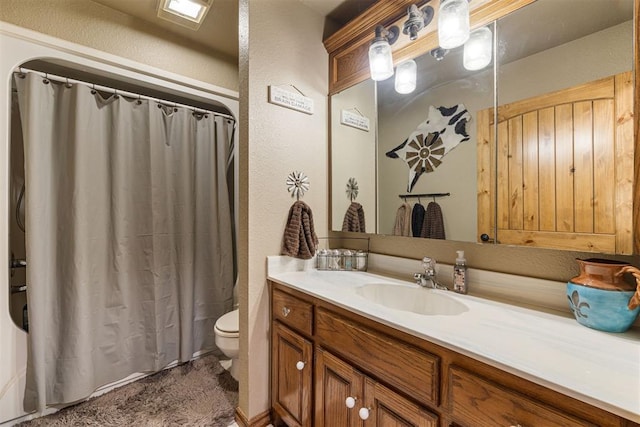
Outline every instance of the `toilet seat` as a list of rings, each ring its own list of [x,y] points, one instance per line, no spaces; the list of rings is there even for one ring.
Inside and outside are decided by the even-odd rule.
[[[237,309],[223,315],[216,321],[215,326],[216,333],[224,337],[239,337],[239,310]]]

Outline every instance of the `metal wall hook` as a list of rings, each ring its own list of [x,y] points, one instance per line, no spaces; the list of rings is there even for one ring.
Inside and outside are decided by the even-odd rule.
[[[289,191],[292,197],[295,197],[298,202],[302,196],[303,197],[304,193],[308,191],[310,183],[308,177],[302,172],[294,171],[288,175],[286,182]]]

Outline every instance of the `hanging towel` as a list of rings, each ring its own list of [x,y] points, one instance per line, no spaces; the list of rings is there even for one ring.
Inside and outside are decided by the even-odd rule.
[[[421,232],[422,226],[424,222],[425,210],[424,206],[420,203],[416,203],[413,207],[412,214],[412,233],[413,237],[421,237]]]
[[[393,235],[404,236],[411,236],[411,213],[412,209],[411,205],[405,202],[398,209],[394,226]]]
[[[435,239],[445,239],[445,234],[444,225],[441,207],[434,201],[432,201],[427,206],[420,236]]]
[[[365,232],[365,218],[363,209],[362,205],[356,202],[351,202],[351,203],[346,212],[343,220],[342,231],[357,232]]]
[[[283,237],[281,254],[302,259],[310,259],[314,256],[318,244],[318,240],[314,228],[312,211],[309,206],[302,201],[296,201],[290,209]]]

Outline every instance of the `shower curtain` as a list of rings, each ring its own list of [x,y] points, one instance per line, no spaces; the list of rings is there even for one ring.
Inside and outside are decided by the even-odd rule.
[[[210,114],[200,115],[186,108],[166,107],[154,101],[129,99],[115,95],[104,97],[87,85],[51,83],[34,72],[15,78],[19,99],[25,150],[27,278],[30,325],[25,409],[29,411],[84,399],[97,388],[135,373],[157,371],[175,360],[188,361],[195,352],[214,348],[214,326],[216,319],[232,308],[233,271],[232,232],[225,168],[233,124],[228,119]]]

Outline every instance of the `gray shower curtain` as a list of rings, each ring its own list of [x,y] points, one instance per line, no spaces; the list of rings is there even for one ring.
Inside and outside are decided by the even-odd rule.
[[[232,125],[227,118],[212,115],[200,116],[185,108],[167,108],[153,101],[128,99],[121,96],[104,97],[85,85],[48,82],[33,72],[16,79],[24,139],[26,195],[26,227],[28,302],[30,327],[25,410],[43,410],[45,406],[73,402],[87,397],[97,388],[137,372],[157,371],[174,360],[188,361],[195,352],[214,348],[214,322],[232,307],[233,269],[232,230],[225,170]]]

